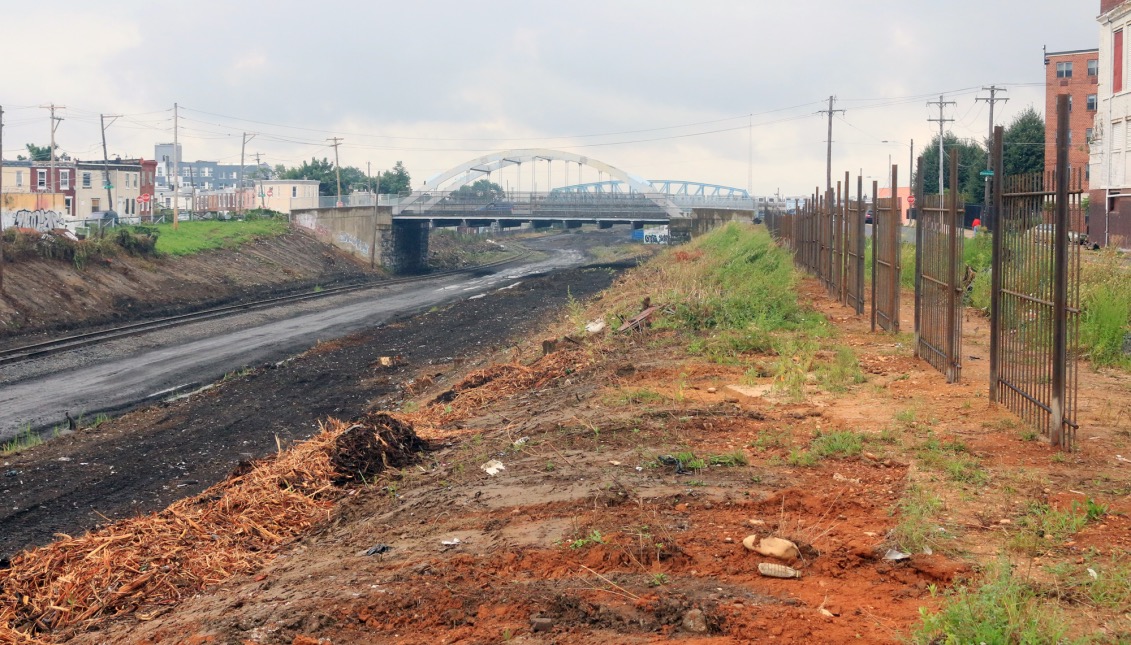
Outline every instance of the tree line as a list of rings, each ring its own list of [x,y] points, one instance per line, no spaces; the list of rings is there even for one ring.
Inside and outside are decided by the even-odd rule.
[[[1045,120],[1031,107],[1016,116],[1003,133],[1003,168],[1005,176],[1038,173],[1045,171]],[[949,149],[957,148],[959,187],[962,200],[967,204],[982,204],[984,200],[984,183],[986,178],[979,174],[987,168],[988,149],[992,142],[981,142],[969,139],[960,139],[952,133],[946,133],[943,139],[944,152],[943,167],[944,182],[949,183],[950,170]],[[922,151],[924,187],[924,194],[938,194],[939,152],[939,138],[936,134],[929,146]],[[1088,145],[1084,142],[1075,145]]]
[[[371,176],[364,171],[354,166],[340,167],[341,186],[342,194],[349,194],[355,192],[366,192],[373,190],[381,194],[406,195],[411,193],[411,176],[401,161],[397,161],[393,168]],[[326,158],[320,160],[313,158],[308,162],[304,161],[301,166],[288,168],[281,164],[275,166],[275,176],[280,179],[302,179],[319,181],[319,194],[326,196],[336,195],[338,188],[338,176],[333,163]]]

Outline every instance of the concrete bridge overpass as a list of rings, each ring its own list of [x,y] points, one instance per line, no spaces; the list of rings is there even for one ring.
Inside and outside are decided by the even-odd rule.
[[[751,196],[745,189],[680,180],[645,180],[599,160],[567,152],[545,149],[505,150],[473,159],[428,179],[421,189],[388,205],[298,210],[292,215],[296,224],[349,251],[402,273],[426,269],[429,229],[437,227],[517,227],[527,223],[537,228],[558,225],[574,228],[590,222],[606,229],[618,224],[639,228],[649,224],[668,225],[672,242],[685,240],[724,221],[749,220],[773,202],[774,198]],[[472,194],[458,189],[506,168],[527,166],[532,175],[538,161],[577,164],[580,178],[582,166],[597,170],[603,181],[542,191]]]

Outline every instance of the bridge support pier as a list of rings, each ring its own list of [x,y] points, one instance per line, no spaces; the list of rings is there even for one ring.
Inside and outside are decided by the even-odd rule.
[[[399,274],[412,274],[425,272],[428,268],[429,242],[429,227],[426,221],[398,221],[394,220],[391,229],[391,235],[383,240],[381,251],[384,266],[393,272]]]

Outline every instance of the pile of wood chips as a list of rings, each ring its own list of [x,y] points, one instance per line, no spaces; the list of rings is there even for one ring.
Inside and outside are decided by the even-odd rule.
[[[230,478],[196,496],[175,502],[162,512],[119,522],[77,538],[63,535],[52,544],[24,552],[12,559],[10,570],[0,571],[0,643],[33,643],[36,637],[59,641],[110,618],[129,614],[146,621],[183,598],[233,575],[255,570],[273,556],[273,549],[325,519],[340,491],[330,484],[335,474],[329,456],[336,438],[349,424],[329,419],[316,437],[279,453],[276,458],[260,462],[246,474]]]
[[[60,641],[112,618],[131,614],[139,620],[150,620],[186,597],[235,575],[256,570],[274,555],[274,549],[328,517],[340,492],[333,484],[336,474],[331,459],[337,437],[357,424],[328,419],[318,435],[256,465],[250,472],[221,482],[197,496],[178,501],[159,513],[123,521],[78,538],[63,535],[53,544],[24,552],[12,559],[10,570],[0,571],[0,645]],[[471,373],[452,389],[415,414],[400,415],[418,427],[438,427],[510,394],[537,388],[582,369],[588,362],[583,350],[571,349],[547,354],[530,367],[516,363],[496,365]]]
[[[579,348],[572,348],[551,353],[541,358],[532,367],[517,363],[497,364],[470,373],[450,390],[440,395],[430,404],[413,413],[402,415],[410,420],[417,429],[441,426],[452,421],[466,418],[473,411],[510,394],[541,388],[553,381],[583,369],[589,362],[585,352]]]

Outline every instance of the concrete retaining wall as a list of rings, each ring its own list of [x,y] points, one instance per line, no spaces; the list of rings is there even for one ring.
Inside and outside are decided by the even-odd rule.
[[[429,226],[427,222],[411,221],[393,222],[391,206],[362,206],[337,208],[299,209],[292,212],[291,218],[294,225],[374,266],[380,265],[395,273],[418,273],[427,270]]]
[[[391,207],[367,207],[315,209],[299,209],[292,212],[291,219],[294,225],[312,234],[320,240],[333,245],[371,264],[386,264],[381,252],[383,241],[391,237],[392,221]]]

